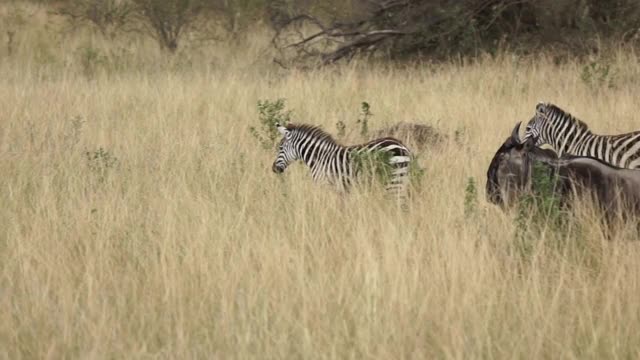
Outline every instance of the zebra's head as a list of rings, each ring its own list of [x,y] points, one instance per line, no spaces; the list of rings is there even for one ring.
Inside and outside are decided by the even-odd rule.
[[[294,147],[293,136],[293,131],[286,127],[279,124],[276,124],[278,131],[283,137],[278,146],[278,151],[276,159],[273,164],[272,169],[275,173],[281,173],[285,171],[289,164],[298,159],[298,153]]]
[[[541,134],[543,126],[546,122],[548,117],[547,112],[548,104],[543,102],[539,102],[536,106],[535,114],[528,122],[525,131],[524,137],[522,142],[525,142],[531,138],[536,139],[535,145],[539,146],[543,145],[543,140]]]

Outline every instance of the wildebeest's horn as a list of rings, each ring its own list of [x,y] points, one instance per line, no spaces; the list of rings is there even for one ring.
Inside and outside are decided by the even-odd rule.
[[[516,143],[520,143],[519,132],[521,122],[518,122],[514,128],[511,135],[512,140],[516,142]]]

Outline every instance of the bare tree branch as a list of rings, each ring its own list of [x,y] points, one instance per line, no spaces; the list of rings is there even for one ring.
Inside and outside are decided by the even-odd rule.
[[[294,62],[303,62],[314,59],[313,53],[322,66],[351,57],[356,53],[366,53],[373,54],[382,50],[386,54],[401,56],[423,51],[434,51],[439,48],[452,48],[442,44],[454,42],[475,41],[484,33],[490,33],[496,22],[506,11],[517,5],[528,3],[533,0],[474,0],[462,2],[453,0],[422,1],[418,0],[366,0],[371,8],[368,14],[352,21],[335,22],[328,24],[309,14],[300,14],[289,19],[276,28],[276,33],[272,42],[283,58],[281,62],[287,57]],[[318,30],[306,35],[298,29],[306,26],[307,30],[314,27]]]

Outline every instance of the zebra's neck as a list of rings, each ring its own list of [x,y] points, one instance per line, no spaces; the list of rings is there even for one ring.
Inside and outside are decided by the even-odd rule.
[[[298,157],[309,167],[313,170],[328,159],[332,158],[334,154],[344,147],[334,142],[323,139],[312,139],[305,143],[301,143],[298,147]]]
[[[546,142],[552,145],[559,154],[566,153],[570,153],[577,147],[581,145],[584,141],[593,137],[593,135],[586,125],[575,118],[571,116],[562,114],[560,115],[556,114],[556,116],[552,116],[547,122],[547,126],[542,130],[542,135]]]

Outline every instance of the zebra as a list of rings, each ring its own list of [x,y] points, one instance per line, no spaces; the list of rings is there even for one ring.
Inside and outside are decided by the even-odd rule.
[[[326,181],[344,191],[348,190],[352,183],[362,172],[357,160],[363,155],[381,154],[386,156],[377,160],[387,162],[382,166],[389,166],[390,175],[385,186],[387,193],[397,196],[401,200],[406,198],[408,190],[409,167],[413,157],[411,151],[401,142],[395,138],[385,137],[372,140],[363,144],[347,146],[341,145],[330,135],[319,127],[305,124],[289,124],[285,126],[276,123],[278,131],[283,137],[279,144],[277,156],[271,169],[276,173],[282,173],[293,161],[302,160],[310,169],[312,177],[316,182]]]
[[[523,141],[531,137],[537,138],[536,146],[547,144],[552,146],[559,156],[566,154],[578,156],[587,156],[599,159],[610,164],[621,168],[640,169],[640,131],[616,135],[598,135],[591,132],[587,124],[561,109],[557,106],[550,103],[539,102],[536,106],[536,112],[533,118],[528,122]]]

